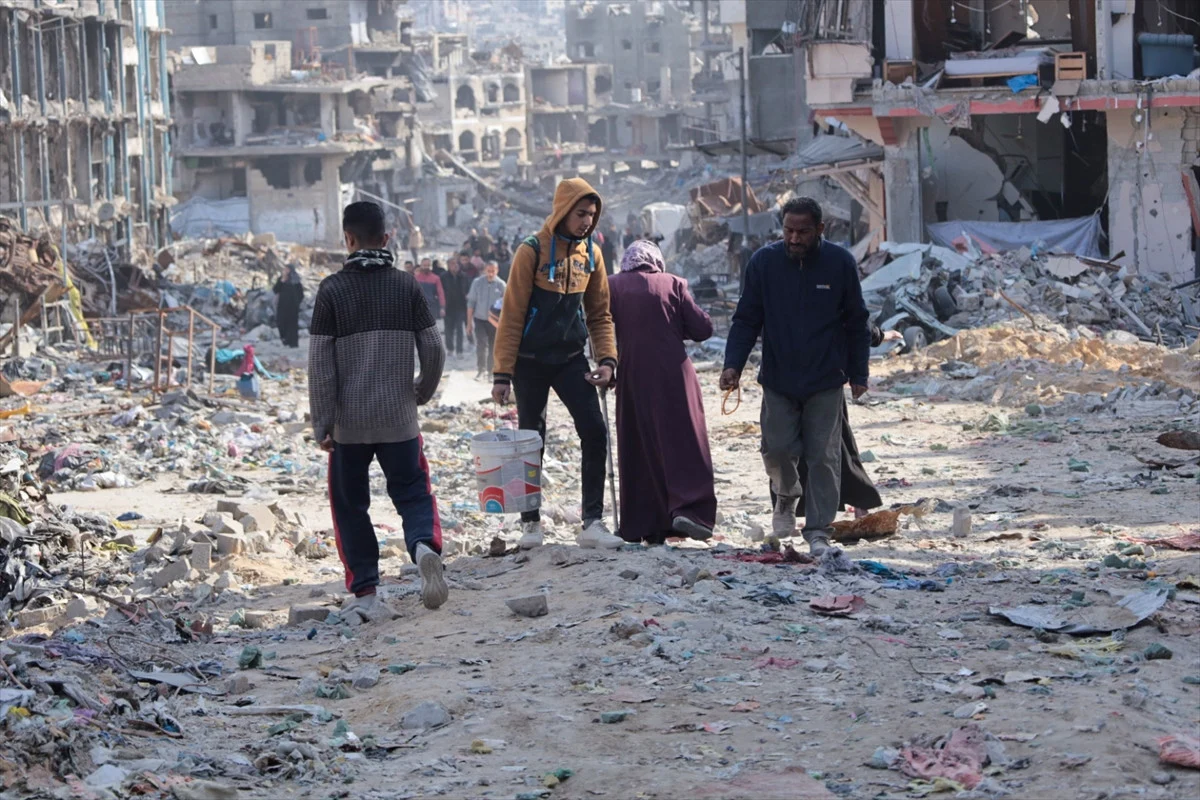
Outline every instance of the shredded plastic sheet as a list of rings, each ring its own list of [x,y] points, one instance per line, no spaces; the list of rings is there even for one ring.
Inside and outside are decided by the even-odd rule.
[[[1159,759],[1164,763],[1196,769],[1200,769],[1200,737],[1184,734],[1174,734],[1157,739],[1160,748]]]
[[[968,789],[974,788],[983,779],[982,770],[987,760],[987,754],[984,731],[976,724],[968,724],[953,731],[942,747],[907,748],[902,751],[901,772],[909,777],[929,780],[944,779],[958,783]]]
[[[953,241],[965,234],[981,241],[1001,252],[1016,250],[1026,247],[1044,252],[1068,253],[1101,259],[1100,240],[1101,230],[1099,216],[1093,215],[1088,217],[1054,220],[1015,222],[997,222],[957,220],[926,225],[930,236],[935,243],[950,248],[954,248]]]

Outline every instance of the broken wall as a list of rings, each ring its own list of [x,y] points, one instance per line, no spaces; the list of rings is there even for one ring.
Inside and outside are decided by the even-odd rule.
[[[250,207],[250,228],[253,233],[274,233],[279,240],[311,245],[337,247],[341,237],[339,221],[342,207],[342,190],[338,175],[343,156],[329,156],[321,158],[321,176],[317,182],[305,183],[301,174],[299,185],[294,184],[287,188],[277,188],[263,171],[268,165],[261,161],[247,168],[247,191]]]
[[[1108,165],[1110,180],[1109,223],[1110,252],[1126,251],[1124,263],[1140,273],[1164,275],[1181,282],[1191,278],[1195,267],[1194,238],[1190,206],[1183,182],[1184,171],[1200,163],[1200,112],[1190,109],[1152,109],[1140,123],[1134,111],[1115,111],[1108,114],[1107,126],[1109,150]]]

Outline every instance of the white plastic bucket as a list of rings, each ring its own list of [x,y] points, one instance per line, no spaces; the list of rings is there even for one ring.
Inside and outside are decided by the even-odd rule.
[[[524,512],[540,509],[541,459],[542,439],[535,430],[500,430],[476,434],[471,441],[471,451],[474,458],[480,508],[482,512],[499,514]]]

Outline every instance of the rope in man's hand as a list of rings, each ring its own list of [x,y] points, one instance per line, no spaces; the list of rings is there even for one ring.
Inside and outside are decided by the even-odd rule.
[[[731,415],[737,411],[740,406],[741,400],[741,391],[740,384],[726,390],[722,402],[721,411],[723,415]],[[730,409],[727,408],[728,401],[736,390],[736,399],[734,407]]]

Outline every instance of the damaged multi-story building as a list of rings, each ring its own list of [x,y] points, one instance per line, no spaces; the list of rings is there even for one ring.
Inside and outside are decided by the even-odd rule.
[[[529,159],[535,166],[555,168],[561,165],[588,161],[605,154],[607,142],[615,138],[615,119],[606,115],[612,101],[613,66],[609,64],[567,63],[568,64],[526,65],[526,83],[529,94]]]
[[[588,136],[578,141],[605,150],[610,161],[669,160],[675,151],[692,143],[695,122],[703,111],[703,105],[694,99],[693,74],[693,31],[699,24],[695,18],[674,3],[663,0],[591,0],[566,5],[566,25],[567,57],[574,63],[611,65],[612,98],[606,107],[589,114]]]
[[[804,96],[816,113],[835,119],[883,149],[882,158],[853,169],[858,197],[885,220],[886,236],[895,242],[971,236],[972,224],[1007,224],[1014,240],[1033,248],[1071,250],[1095,257],[1104,253],[1133,270],[1187,280],[1199,271],[1197,239],[1200,223],[1200,75],[1195,46],[1200,34],[1194,3],[1184,0],[982,0],[970,3],[944,3],[939,0],[821,1],[799,5],[792,37],[804,50]]]
[[[0,215],[11,218],[24,231],[49,234],[56,242],[95,239],[123,254],[168,242],[167,214],[172,201],[172,147],[169,123],[171,112],[162,0],[77,0],[53,3],[30,0],[0,0],[0,64],[4,64],[0,88]]]
[[[166,0],[178,62],[174,77],[180,207],[173,224],[188,234],[252,231],[307,245],[338,246],[340,208],[360,194],[387,204],[395,227],[406,227],[411,211],[401,202],[411,194],[423,156],[414,135],[416,91],[412,81],[412,21],[397,0],[351,0],[339,3],[291,2],[275,0]]]
[[[466,163],[486,168],[498,168],[502,160],[508,159],[513,167],[526,159],[526,100],[525,77],[518,53],[495,51],[482,60],[473,58],[467,35],[431,33],[417,36],[416,48],[429,68],[433,98],[417,105],[427,151],[452,153]]]

